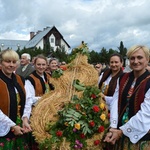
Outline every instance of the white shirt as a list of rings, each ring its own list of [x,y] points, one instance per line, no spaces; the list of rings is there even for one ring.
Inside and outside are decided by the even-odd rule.
[[[12,121],[9,117],[2,112],[0,108],[0,137],[2,137],[6,135],[10,130],[11,127],[16,125],[16,123]],[[15,88],[16,93],[18,93],[17,89]]]
[[[26,97],[26,101],[24,110],[24,114],[23,114],[22,118],[25,117],[27,117],[29,120],[31,113],[32,109],[32,105],[33,105],[42,97],[36,96],[35,95],[35,91],[34,87],[29,80],[26,80],[25,83]]]
[[[137,143],[150,129],[150,89],[146,92],[145,97],[143,103],[141,103],[141,109],[126,123],[120,127],[119,128],[124,132],[122,133],[128,137],[132,143]],[[113,128],[117,128],[118,120],[118,100],[119,84],[118,85],[119,80],[118,79],[117,86],[115,92],[113,96],[113,103],[111,103],[110,115],[110,119],[111,125],[109,125]]]

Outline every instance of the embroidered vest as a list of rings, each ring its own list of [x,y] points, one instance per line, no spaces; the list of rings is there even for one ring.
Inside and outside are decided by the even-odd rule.
[[[0,103],[0,108],[5,115],[9,116],[10,110],[10,98],[11,94],[10,96],[7,86],[7,85],[1,78],[0,80],[0,100],[1,98]],[[25,94],[24,83],[22,81],[21,77],[18,75],[16,75],[17,82],[18,82],[22,89]]]
[[[121,68],[120,71],[113,77],[112,78],[109,83],[109,84],[105,89],[104,87],[104,83],[106,79],[110,76],[112,72],[111,69],[107,69],[103,74],[103,75],[99,84],[99,87],[102,91],[103,87],[105,90],[104,94],[108,96],[113,96],[113,94],[114,94],[117,83],[117,79],[121,76],[123,72]]]
[[[145,72],[142,76],[138,78],[135,86],[134,89],[132,96],[130,98],[129,103],[127,100],[127,95],[132,83],[134,79],[133,72],[131,73],[126,73],[122,76],[120,80],[119,93],[118,109],[119,119],[119,126],[123,125],[121,123],[122,117],[126,109],[127,105],[129,106],[129,118],[130,118],[136,114],[140,109],[140,106],[141,104],[144,100],[145,94],[149,88],[150,86],[150,74],[147,72]]]
[[[50,85],[49,81],[51,77],[48,73],[44,73],[44,78],[45,76],[46,83],[44,82],[42,78],[38,75],[37,75],[35,71],[26,79],[30,80],[30,81],[34,87],[35,91],[35,96],[41,96],[47,92],[45,91],[50,91],[50,88],[49,83]],[[48,85],[48,86],[45,85],[49,84]]]

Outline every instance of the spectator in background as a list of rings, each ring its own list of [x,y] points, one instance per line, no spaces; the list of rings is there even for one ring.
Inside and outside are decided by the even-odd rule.
[[[51,76],[53,74],[51,73],[59,68],[59,62],[57,58],[51,58],[49,61],[48,67],[46,71],[46,72],[50,73]]]
[[[34,62],[36,57],[33,57],[31,62],[29,63],[33,66],[31,67],[34,67]]]
[[[23,53],[21,56],[20,65],[16,70],[16,74],[17,74],[25,78],[31,74],[34,70],[34,69],[30,63],[31,58],[30,54],[26,53]]]
[[[60,64],[60,70],[61,68],[64,72],[67,68],[65,60],[64,62],[63,60]]]
[[[99,77],[102,72],[103,67],[101,63],[97,63],[95,66],[95,67],[98,72]]]

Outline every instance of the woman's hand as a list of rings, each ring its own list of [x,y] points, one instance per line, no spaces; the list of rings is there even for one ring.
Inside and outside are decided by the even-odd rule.
[[[33,131],[32,130],[30,126],[29,121],[27,117],[23,117],[23,122],[22,127],[23,125],[24,133],[26,133]]]
[[[100,94],[101,98],[105,101],[105,95],[101,92]]]
[[[107,133],[105,138],[104,141],[105,142],[106,142],[110,143],[114,145],[118,139],[122,136],[123,133],[122,130],[114,129],[115,128],[110,128],[108,133]]]
[[[17,125],[12,127],[11,126],[11,130],[14,134],[15,135],[19,135],[17,136],[22,135],[23,135],[24,131],[24,129]]]

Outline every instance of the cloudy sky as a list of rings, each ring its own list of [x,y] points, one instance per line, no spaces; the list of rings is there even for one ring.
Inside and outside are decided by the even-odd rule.
[[[29,34],[31,31],[35,31],[41,30],[48,25],[50,27],[54,25],[60,32],[68,43],[73,48],[79,45],[81,41],[85,41],[88,45],[91,50],[100,51],[102,47],[109,48],[117,49],[117,48],[122,40],[125,47],[129,48],[131,46],[137,44],[144,44],[150,47],[150,0],[71,0],[8,0],[0,0],[0,39],[29,40]]]

